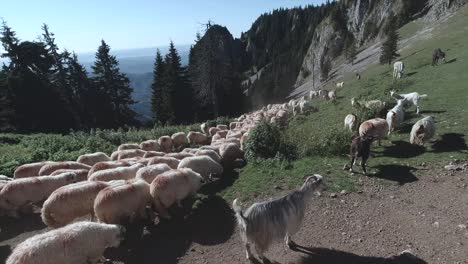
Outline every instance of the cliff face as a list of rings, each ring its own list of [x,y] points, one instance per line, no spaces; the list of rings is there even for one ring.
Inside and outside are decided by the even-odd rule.
[[[242,44],[238,39],[234,39],[226,28],[217,25],[213,25],[207,30],[205,34],[193,47],[189,58],[190,62],[189,68],[195,99],[200,107],[197,112],[199,115],[197,119],[204,120],[233,113],[240,110],[238,102],[241,98],[240,79],[239,74],[242,70],[244,57]]]
[[[325,78],[321,73],[324,62],[328,60],[332,61],[341,54],[344,47],[346,38],[353,38],[358,47],[366,44],[385,35],[382,29],[386,24],[391,14],[399,15],[402,5],[401,1],[385,0],[358,0],[354,1],[344,1],[343,4],[346,28],[341,28],[337,27],[333,17],[329,16],[320,23],[315,32],[311,43],[305,56],[294,86],[298,87],[308,82],[311,87],[317,87]]]
[[[385,28],[389,21],[391,14],[395,16],[401,25],[411,20],[423,16],[424,21],[432,23],[449,15],[468,2],[468,0],[367,0],[350,0],[341,2],[346,11],[345,13],[346,29],[333,28],[334,19],[330,16],[323,20],[317,28],[312,39],[311,43],[305,56],[294,86],[298,87],[302,86],[301,90],[319,89],[324,80],[321,75],[323,62],[327,60],[331,61],[334,68],[344,61],[337,58],[344,54],[338,51],[343,50],[346,38],[354,38],[357,48],[377,42],[386,36]],[[332,69],[331,75],[335,74]]]

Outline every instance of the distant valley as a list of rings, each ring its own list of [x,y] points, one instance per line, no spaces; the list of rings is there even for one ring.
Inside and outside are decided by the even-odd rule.
[[[136,49],[111,50],[111,53],[117,57],[121,71],[127,74],[130,80],[131,86],[134,90],[133,94],[133,98],[136,102],[132,108],[138,114],[137,118],[143,122],[151,120],[151,91],[150,87],[152,82],[153,74],[153,67],[156,51],[158,48],[164,55],[167,51],[169,46],[161,46],[159,47],[142,48]],[[85,66],[90,74],[92,71],[91,66],[93,65],[95,58],[95,52],[89,52],[87,53],[78,53],[79,61]],[[183,65],[187,65],[189,55],[190,45],[177,45],[176,47],[179,53]]]

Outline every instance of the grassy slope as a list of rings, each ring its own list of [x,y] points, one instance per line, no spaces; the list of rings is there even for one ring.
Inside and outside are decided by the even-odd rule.
[[[430,145],[425,151],[409,146],[409,131],[416,120],[420,118],[414,114],[414,108],[411,108],[402,129],[390,137],[391,142],[385,140],[382,147],[373,146],[374,157],[369,161],[370,171],[376,177],[404,182],[410,180],[412,176],[411,169],[425,163],[445,163],[454,159],[468,158],[467,150],[461,151],[465,140],[460,136],[447,137],[448,133],[468,134],[468,6],[455,16],[435,29],[432,38],[420,41],[401,53],[407,75],[395,85],[402,87],[401,92],[414,92],[430,95],[421,101],[422,114],[433,115],[437,122],[437,149]],[[271,194],[277,188],[290,189],[300,185],[306,175],[316,173],[326,176],[327,185],[331,191],[349,190],[354,191],[357,178],[342,170],[343,165],[349,160],[345,157],[318,155],[308,157],[307,152],[318,144],[322,144],[321,139],[332,131],[342,130],[344,116],[354,111],[350,104],[350,97],[382,98],[392,84],[391,67],[387,65],[378,65],[360,74],[364,77],[359,81],[353,79],[353,73],[345,82],[345,87],[338,91],[339,98],[335,104],[316,100],[316,105],[321,111],[307,116],[301,116],[292,121],[286,132],[292,142],[297,145],[302,158],[290,164],[281,164],[269,161],[258,164],[249,164],[242,169],[237,180],[227,182],[228,188],[223,185],[217,187],[223,188],[221,195],[228,199],[239,197],[244,199]],[[29,135],[0,134],[0,174],[11,175],[14,168],[20,164],[42,160],[74,160],[80,154],[97,151],[110,152],[123,142],[138,142],[178,131],[187,131],[191,129],[198,129],[198,124],[190,127],[182,126],[148,130],[124,132],[98,131],[91,135],[79,133],[65,136],[37,134]],[[435,67],[430,67],[432,50],[437,47],[447,50],[449,63]],[[421,27],[418,21],[407,25],[400,30],[402,38],[414,35]]]
[[[422,117],[416,115],[414,107],[409,109],[403,126],[379,147],[373,146],[373,156],[369,163],[371,172],[377,177],[403,183],[413,179],[414,168],[421,167],[421,163],[447,163],[451,160],[468,158],[464,139],[468,130],[468,8],[466,7],[449,20],[435,27],[430,38],[420,40],[400,53],[405,65],[405,77],[394,86],[400,87],[402,93],[417,91],[421,94],[429,94],[420,102],[421,114],[435,116],[437,131],[437,144],[428,144],[425,150],[409,145],[409,132],[413,124]],[[231,199],[236,196],[246,199],[260,195],[272,193],[275,185],[289,188],[301,184],[303,176],[313,173],[319,173],[327,176],[329,189],[336,191],[344,189],[353,191],[356,177],[341,169],[348,160],[344,157],[305,157],[295,162],[287,169],[282,166],[267,163],[258,165],[250,164],[241,171],[240,178],[229,188],[224,191],[224,196]],[[392,85],[392,65],[377,65],[360,74],[364,77],[359,81],[355,80],[351,72],[343,90],[338,91],[339,97],[336,104],[317,100],[319,111],[297,121],[293,121],[287,132],[290,137],[299,144],[299,148],[307,148],[310,141],[333,130],[342,129],[344,116],[355,111],[350,104],[350,98],[359,97],[372,99],[382,98]],[[447,63],[436,67],[431,66],[432,50],[439,47],[447,51]],[[408,38],[422,28],[419,21],[408,24],[400,30],[401,38]]]

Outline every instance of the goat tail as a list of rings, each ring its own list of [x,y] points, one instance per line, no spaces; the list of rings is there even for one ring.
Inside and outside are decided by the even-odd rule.
[[[236,217],[240,225],[242,225],[245,229],[246,225],[246,220],[247,220],[243,214],[242,209],[237,203],[238,201],[238,199],[235,199],[233,202],[232,207],[236,215]]]
[[[418,97],[422,98],[427,97],[429,95],[425,94],[423,94]]]

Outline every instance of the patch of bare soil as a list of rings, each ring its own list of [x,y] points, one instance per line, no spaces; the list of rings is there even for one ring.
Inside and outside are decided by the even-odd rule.
[[[288,249],[279,241],[266,254],[272,263],[325,264],[341,263],[364,264],[407,264],[431,263],[442,264],[468,263],[468,171],[421,167],[408,170],[394,170],[390,168],[387,173],[366,177],[358,174],[349,176],[359,178],[359,191],[355,193],[340,193],[335,195],[325,192],[311,201],[301,230],[292,238],[298,246],[293,250]],[[195,209],[184,217],[178,217],[170,221],[159,223],[144,230],[130,229],[130,237],[118,249],[111,249],[106,252],[106,257],[111,259],[113,263],[162,263],[247,263],[235,220],[229,203],[216,196],[209,196],[199,201]],[[11,251],[11,247],[32,235],[46,230],[37,216],[15,221],[4,219],[0,220],[0,264],[4,261]]]

